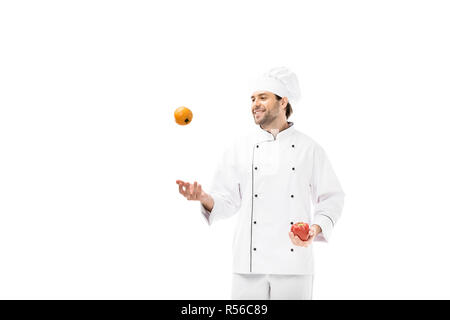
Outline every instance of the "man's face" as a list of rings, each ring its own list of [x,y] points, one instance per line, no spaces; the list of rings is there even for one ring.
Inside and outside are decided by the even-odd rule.
[[[251,108],[255,123],[263,126],[273,122],[277,118],[285,111],[281,108],[280,103],[282,100],[278,101],[273,93],[265,91],[257,91],[252,94],[251,98],[252,104],[252,108]]]

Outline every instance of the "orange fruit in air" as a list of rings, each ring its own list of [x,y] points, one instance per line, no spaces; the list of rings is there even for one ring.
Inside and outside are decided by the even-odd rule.
[[[190,123],[192,121],[193,115],[191,110],[183,106],[178,108],[177,108],[174,113],[175,120],[177,124],[182,125],[186,125]]]

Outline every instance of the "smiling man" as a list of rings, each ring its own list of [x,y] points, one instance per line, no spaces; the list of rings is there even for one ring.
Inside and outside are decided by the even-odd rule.
[[[300,99],[300,91],[296,75],[287,68],[282,67],[271,69],[256,80],[251,93],[251,110],[256,126],[255,130],[237,140],[224,152],[224,156],[215,173],[209,194],[195,180],[193,184],[177,179],[180,193],[189,200],[200,201],[201,212],[209,224],[217,220],[238,214],[236,229],[233,244],[233,268],[232,299],[312,299],[313,277],[314,271],[312,247],[312,241],[328,241],[332,231],[342,212],[344,201],[344,193],[323,148],[312,139],[294,128],[293,123],[287,120],[293,111],[292,104]],[[306,222],[311,226],[308,239],[304,241],[290,232],[291,226],[298,222]]]

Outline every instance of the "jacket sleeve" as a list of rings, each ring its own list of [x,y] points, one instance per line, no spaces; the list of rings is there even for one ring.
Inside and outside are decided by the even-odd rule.
[[[313,224],[321,226],[322,232],[316,236],[315,241],[319,241],[328,242],[330,238],[333,229],[341,215],[344,203],[344,199],[345,195],[328,158],[322,147],[317,145],[314,151],[313,170],[310,184],[312,201],[314,206]]]
[[[211,225],[216,220],[230,217],[236,213],[240,208],[242,199],[240,190],[240,186],[236,169],[233,148],[229,147],[224,153],[220,162],[216,169],[211,185],[210,190],[206,191],[210,194],[214,201],[214,205],[211,211],[208,211],[200,202],[200,209],[208,224]]]

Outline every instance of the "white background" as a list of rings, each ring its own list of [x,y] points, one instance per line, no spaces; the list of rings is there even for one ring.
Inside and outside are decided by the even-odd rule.
[[[179,193],[175,180],[199,181],[207,191],[222,150],[231,137],[254,126],[250,111],[248,80],[274,66],[288,66],[298,74],[303,97],[291,117],[297,129],[311,136],[325,149],[347,195],[344,211],[329,244],[315,243],[316,267],[313,299],[450,299],[450,266],[448,233],[450,220],[448,196],[450,175],[449,164],[450,13],[447,1],[274,1],[2,1],[0,5],[0,299],[229,299],[231,287],[231,246],[235,217],[208,227],[201,215],[198,202],[187,201]],[[177,126],[172,112],[183,104],[194,112],[193,122],[187,126]]]

